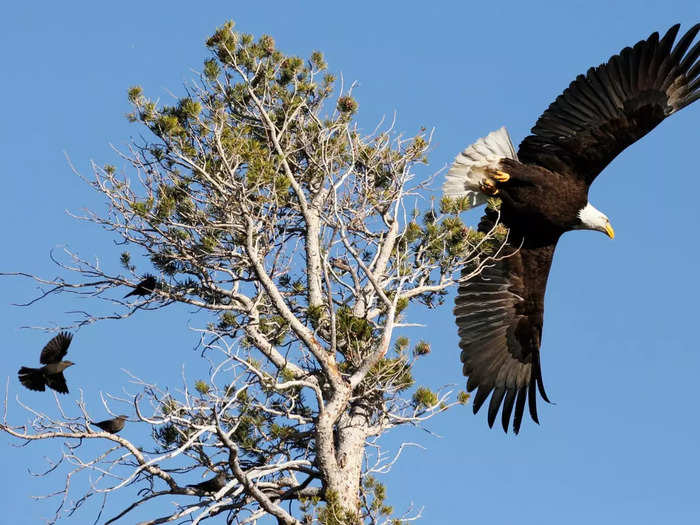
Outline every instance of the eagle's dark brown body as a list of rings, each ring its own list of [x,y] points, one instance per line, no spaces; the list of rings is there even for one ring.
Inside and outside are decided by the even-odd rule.
[[[455,308],[464,374],[468,377],[467,391],[475,391],[473,408],[476,413],[489,397],[488,422],[492,426],[500,409],[503,428],[507,431],[512,417],[514,431],[518,433],[526,403],[533,420],[538,421],[535,389],[547,400],[542,381],[539,356],[547,279],[558,239],[564,232],[582,228],[603,231],[612,237],[614,233],[606,216],[588,203],[588,190],[597,175],[624,149],[645,135],[667,117],[700,98],[700,41],[692,45],[700,29],[698,23],[676,41],[680,25],[673,26],[662,38],[656,33],[577,78],[543,113],[516,153],[504,128],[473,144],[456,158],[445,183],[445,195],[469,198],[472,204],[484,203],[486,189],[497,190],[501,201],[500,214],[489,209],[479,225],[480,231],[489,231],[498,220],[509,229],[507,241],[499,255],[477,276],[460,283]],[[482,173],[493,173],[493,180]]]
[[[510,179],[507,184],[502,185],[499,195],[502,201],[501,210],[501,223],[508,227],[512,235],[525,238],[528,244],[533,246],[555,242],[565,232],[574,229],[579,221],[578,212],[588,203],[588,186],[581,180],[571,178],[535,165],[527,165],[511,159],[504,159],[500,162],[502,170],[509,173]],[[557,206],[552,206],[552,202],[556,202]]]

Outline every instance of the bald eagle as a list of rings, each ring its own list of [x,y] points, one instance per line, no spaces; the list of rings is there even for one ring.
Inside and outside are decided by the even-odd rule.
[[[664,119],[700,98],[700,41],[691,46],[700,29],[697,23],[674,44],[680,25],[675,25],[661,38],[655,33],[575,79],[539,118],[516,152],[504,127],[477,141],[457,156],[447,175],[443,189],[446,197],[466,198],[472,207],[481,204],[495,194],[501,199],[500,211],[488,209],[478,226],[481,232],[491,231],[498,219],[509,230],[504,249],[477,277],[460,281],[454,309],[460,339],[461,359],[469,393],[477,389],[473,399],[473,413],[477,413],[489,396],[488,423],[492,427],[500,410],[503,429],[507,432],[512,418],[514,433],[519,433],[526,403],[533,421],[538,422],[536,391],[549,403],[542,380],[540,353],[546,283],[558,239],[565,232],[578,229],[598,230],[613,238],[614,232],[608,217],[588,202],[588,191],[595,178],[619,153],[653,129]]]

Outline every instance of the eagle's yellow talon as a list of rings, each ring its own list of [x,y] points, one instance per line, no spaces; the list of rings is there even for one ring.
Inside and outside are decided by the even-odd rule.
[[[499,193],[499,190],[493,182],[489,179],[484,179],[480,186],[482,193],[493,196]]]
[[[493,177],[495,180],[502,183],[507,181],[510,179],[510,175],[507,173],[499,170],[495,170]]]

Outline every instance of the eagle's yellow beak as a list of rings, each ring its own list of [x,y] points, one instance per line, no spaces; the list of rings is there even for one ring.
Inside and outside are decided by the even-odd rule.
[[[614,239],[615,235],[615,234],[614,230],[609,222],[607,222],[605,226],[605,233],[612,239]]]

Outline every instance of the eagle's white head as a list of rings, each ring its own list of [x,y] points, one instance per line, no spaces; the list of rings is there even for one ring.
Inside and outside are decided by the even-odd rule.
[[[578,211],[578,216],[580,220],[580,224],[575,227],[578,229],[589,229],[603,232],[613,239],[615,234],[613,229],[607,216],[588,202],[585,207]]]

